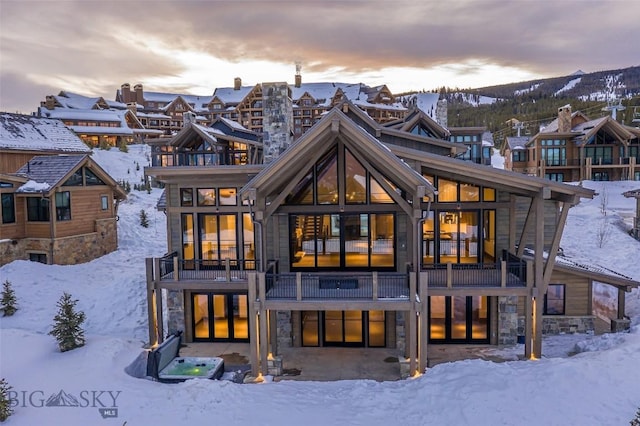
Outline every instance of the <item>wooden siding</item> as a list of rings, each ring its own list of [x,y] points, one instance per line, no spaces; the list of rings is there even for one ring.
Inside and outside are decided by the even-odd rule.
[[[70,192],[71,220],[67,221],[56,221],[55,230],[57,238],[90,233],[96,231],[96,220],[101,219],[114,218],[113,209],[101,210],[101,196],[107,196],[110,204],[113,204],[113,190],[107,186],[87,186],[85,187],[61,187],[59,192],[64,192],[68,190]],[[53,201],[56,196],[52,196]]]
[[[14,173],[23,166],[36,155],[45,155],[48,153],[44,152],[33,153],[31,152],[9,152],[3,151],[0,156],[0,173]]]
[[[545,200],[544,205],[544,243],[545,249],[549,248],[553,239],[554,234],[557,227],[558,215],[558,206],[555,201]],[[518,242],[523,231],[524,225],[531,201],[531,198],[520,197],[516,197],[516,242]],[[533,232],[526,236],[524,241],[525,245],[533,245],[535,236]]]
[[[585,277],[581,277],[567,272],[553,271],[551,278],[550,285],[557,284],[565,284],[565,316],[587,316],[592,315],[592,303],[591,280]],[[518,315],[524,316],[524,302],[523,298],[519,298],[518,305]]]

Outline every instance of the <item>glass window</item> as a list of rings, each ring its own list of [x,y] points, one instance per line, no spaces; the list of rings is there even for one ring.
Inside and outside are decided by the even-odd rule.
[[[338,190],[337,154],[336,149],[332,149],[323,159],[319,161],[316,167],[317,181],[317,204],[337,204],[339,195]]]
[[[42,253],[29,253],[29,260],[35,262],[44,263],[42,264],[47,264],[47,255]]]
[[[438,179],[438,202],[457,202],[458,200],[457,188],[458,188],[457,182],[452,181],[441,178]]]
[[[104,185],[104,182],[99,178],[90,170],[85,168],[84,170],[85,172],[85,183],[87,186],[92,185]]]
[[[565,315],[565,284],[549,284],[547,291],[545,295],[544,306],[544,315]]]
[[[254,225],[250,214],[245,212],[242,216],[243,228],[243,258],[247,260],[252,260],[256,259],[255,241],[254,232]],[[247,266],[246,269],[252,269]]]
[[[70,192],[66,191],[64,192],[60,192],[55,194],[56,202],[56,217],[58,221],[66,221],[71,220],[70,194]]]
[[[393,199],[378,182],[372,175],[370,178],[370,193],[371,191],[370,200],[371,203],[394,203]],[[385,182],[389,183],[393,187],[388,181]]]
[[[362,204],[366,203],[367,173],[365,169],[346,148],[345,150],[345,173],[346,187],[345,202],[349,204]]]
[[[202,259],[208,260],[237,259],[236,217],[235,215],[202,214],[198,216],[200,221],[199,228],[200,240]]]
[[[27,215],[28,221],[49,221],[49,199],[41,197],[27,197]]]
[[[2,214],[2,223],[15,223],[15,199],[14,194],[1,194]]]
[[[487,187],[483,188],[483,201],[488,202],[495,202],[496,200],[496,193],[495,189],[491,188],[485,188]]]
[[[219,204],[222,205],[234,206],[237,205],[236,192],[237,194],[236,188],[221,188],[218,190],[219,194]]]
[[[461,183],[460,186],[460,202],[480,202],[480,187],[471,184]]]
[[[313,178],[313,171],[310,171],[296,186],[288,197],[286,202],[289,204],[299,204],[306,205],[314,203]]]
[[[180,205],[184,207],[192,207],[193,205],[193,189],[189,188],[184,188],[180,190]]]
[[[104,195],[102,196],[101,197],[101,209],[104,210],[108,210],[109,206],[108,200],[108,196]]]
[[[193,221],[193,216],[190,214],[182,214],[182,240],[183,250],[182,248],[183,259],[190,260],[195,258],[194,234]]]
[[[197,189],[197,206],[216,206],[216,191],[212,187],[208,189]]]
[[[79,169],[64,182],[63,186],[82,186],[83,184],[82,169]]]

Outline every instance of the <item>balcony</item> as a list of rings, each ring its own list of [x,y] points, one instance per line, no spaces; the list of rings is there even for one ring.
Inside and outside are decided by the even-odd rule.
[[[159,259],[158,258],[157,279],[162,282],[167,281],[173,282],[188,281],[231,282],[247,282],[247,272],[256,270],[257,261],[254,259],[234,259],[212,260],[195,259],[185,260],[171,254]]]
[[[383,299],[409,301],[409,278],[407,273],[391,273],[374,272],[370,273],[345,273],[341,274],[301,273],[266,274],[266,300],[273,300],[312,301],[317,300],[367,300],[371,301]]]

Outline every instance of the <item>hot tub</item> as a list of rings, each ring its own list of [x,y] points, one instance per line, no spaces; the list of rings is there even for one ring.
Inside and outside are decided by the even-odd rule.
[[[218,357],[180,357],[179,352],[181,344],[181,332],[170,336],[161,344],[150,352],[147,359],[147,376],[159,381],[170,383],[181,382],[190,379],[217,379],[221,377],[224,371],[224,362],[222,358]]]
[[[168,365],[158,372],[158,378],[161,380],[184,380],[198,378],[216,379],[220,377],[224,371],[223,367],[224,363],[222,358],[214,357],[178,357],[170,361]]]

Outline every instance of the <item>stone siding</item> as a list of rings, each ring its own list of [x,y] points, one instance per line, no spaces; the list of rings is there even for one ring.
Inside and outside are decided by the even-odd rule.
[[[278,352],[282,348],[289,348],[293,346],[293,340],[292,324],[291,311],[276,311],[277,340],[277,344]]]
[[[594,316],[543,316],[542,329],[543,335],[571,334],[576,333],[591,333],[595,331],[594,320]],[[518,336],[524,336],[524,316],[520,316],[518,319]]]
[[[164,334],[169,335],[179,331],[185,331],[185,325],[184,300],[184,295],[182,290],[166,290],[166,314],[167,328]]]
[[[52,240],[48,238],[27,238],[15,240],[3,240],[0,244],[0,266],[15,260],[29,260],[29,253],[46,253],[48,264],[71,265],[85,263],[117,250],[117,223],[115,219],[106,219],[104,220],[96,220],[95,226],[96,232]],[[53,247],[53,260],[50,256]]]
[[[498,345],[512,345],[517,343],[519,326],[517,309],[518,301],[518,296],[500,296],[498,299]]]

